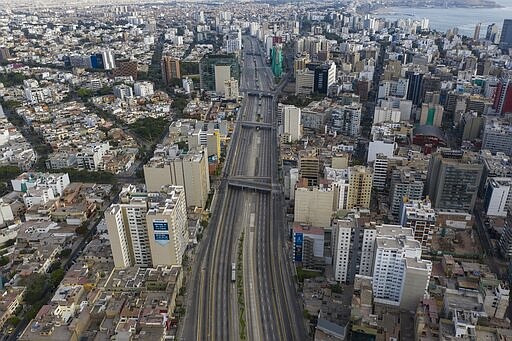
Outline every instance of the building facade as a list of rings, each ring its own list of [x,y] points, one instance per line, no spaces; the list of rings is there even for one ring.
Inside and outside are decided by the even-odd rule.
[[[180,63],[180,59],[172,56],[163,56],[161,61],[162,79],[166,85],[170,84],[173,79],[177,79],[181,78]]]
[[[187,206],[205,207],[210,187],[208,168],[208,157],[206,148],[202,147],[192,149],[186,153],[182,153],[176,145],[164,147],[156,151],[154,156],[144,167],[144,175],[147,188],[149,192],[159,191],[163,186],[170,185],[183,186],[185,191],[186,203]]]
[[[428,193],[430,197],[434,208],[439,209],[448,209],[464,211],[472,211],[475,203],[483,171],[483,165],[478,161],[476,157],[469,154],[465,154],[461,151],[447,150],[445,149],[432,155],[429,165],[427,183]]]
[[[199,62],[200,84],[201,89],[208,91],[215,91],[217,90],[222,91],[224,87],[224,81],[233,78],[239,81],[240,77],[240,70],[238,60],[236,56],[232,54],[225,55],[207,55]],[[221,65],[229,68],[229,76],[226,68],[219,68]],[[222,77],[222,81],[217,81],[217,76]]]
[[[180,186],[166,186],[158,191],[148,193],[142,188],[130,184],[122,189],[120,196],[120,203],[111,205],[105,212],[105,219],[111,245],[115,268],[124,268],[133,266],[150,267],[160,265],[181,265],[183,255],[188,242],[188,231],[184,189]]]

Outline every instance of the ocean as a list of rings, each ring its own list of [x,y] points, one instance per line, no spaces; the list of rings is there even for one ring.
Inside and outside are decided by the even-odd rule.
[[[443,32],[455,27],[459,28],[459,33],[472,37],[477,24],[482,22],[481,37],[484,37],[488,25],[495,23],[501,28],[504,19],[512,19],[512,0],[494,0],[504,7],[500,8],[421,8],[399,7],[391,7],[379,10],[383,13],[376,13],[372,16],[385,18],[391,20],[396,20],[400,18],[407,18],[416,19],[429,18],[429,27],[436,30]]]

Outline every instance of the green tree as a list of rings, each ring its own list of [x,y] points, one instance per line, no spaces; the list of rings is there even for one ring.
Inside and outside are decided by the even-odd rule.
[[[63,278],[64,278],[65,272],[62,268],[59,268],[50,273],[50,284],[55,288],[59,285]]]
[[[42,274],[34,273],[25,279],[26,289],[24,299],[25,302],[30,303],[36,302],[43,298],[49,287],[46,275]]]
[[[77,233],[79,235],[85,235],[88,231],[87,225],[85,224],[83,224],[79,226],[75,229],[75,233]]]
[[[14,100],[8,100],[6,101],[2,101],[1,103],[4,109],[11,111],[20,106],[21,106],[21,102]]]
[[[3,266],[9,263],[9,258],[6,256],[1,256],[0,259],[0,266]]]
[[[173,99],[172,108],[174,108],[178,116],[181,117],[183,116],[183,112],[187,105],[188,105],[189,101],[188,97],[187,97],[183,95],[178,95]]]
[[[15,327],[19,324],[20,320],[20,318],[16,316],[12,316],[8,319],[7,319],[6,323],[14,327]]]
[[[3,83],[5,87],[8,87],[22,85],[23,81],[27,79],[27,77],[21,73],[15,72],[12,72],[4,74],[0,74],[0,83]]]
[[[103,87],[98,90],[97,90],[96,94],[100,96],[111,94],[113,93],[113,91],[111,87],[107,86],[103,86]]]
[[[134,123],[130,125],[130,129],[138,136],[143,139],[151,143],[154,143],[160,139],[164,132],[168,129],[169,125],[169,121],[164,118],[155,118],[147,117],[138,120]]]
[[[63,249],[60,253],[60,257],[62,258],[65,258],[69,256],[71,254],[72,250],[69,248],[65,248],[67,249]]]
[[[92,90],[85,88],[81,88],[77,90],[77,95],[83,99],[81,100],[85,100],[91,97],[92,97],[93,93]]]
[[[0,180],[1,182],[5,182],[9,181],[18,176],[21,172],[21,171],[18,167],[14,166],[0,166]]]
[[[199,63],[195,62],[181,62],[180,65],[180,72],[182,76],[191,75],[195,75],[199,74]]]

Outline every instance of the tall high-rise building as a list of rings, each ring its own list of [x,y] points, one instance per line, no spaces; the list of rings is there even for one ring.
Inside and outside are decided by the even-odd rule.
[[[372,187],[379,191],[383,191],[386,187],[388,176],[388,157],[383,154],[377,154],[373,164],[373,170],[374,176],[373,180]]]
[[[283,70],[283,63],[282,46],[280,45],[276,45],[272,47],[270,56],[271,60],[271,66],[273,74],[276,77],[281,77]]]
[[[114,55],[112,51],[110,50],[105,50],[101,52],[101,54],[103,61],[103,69],[107,70],[111,70],[115,68],[116,67],[115,62]]]
[[[288,142],[294,142],[301,139],[302,135],[301,116],[301,109],[292,105],[285,105],[283,108],[283,133]]]
[[[173,79],[177,79],[181,78],[180,63],[180,62],[179,58],[174,57],[170,56],[163,56],[161,62],[161,64],[162,78],[165,83],[166,84],[170,84],[170,83]]]
[[[370,206],[371,194],[373,175],[371,169],[363,166],[354,166],[349,168],[349,188],[347,200],[347,209],[352,209],[356,208],[363,209],[368,209]]]
[[[499,114],[512,113],[512,83],[510,79],[502,80],[498,83],[494,95],[494,99],[492,108]]]
[[[232,78],[224,81],[224,96],[226,99],[233,100],[237,100],[239,96],[239,91],[238,80]]]
[[[309,224],[316,227],[326,227],[330,226],[333,212],[334,202],[334,191],[332,187],[328,186],[311,186],[307,187],[297,187],[295,191],[294,214],[294,222]]]
[[[320,168],[318,155],[316,150],[308,149],[310,150],[304,150],[299,152],[299,164],[298,162],[299,170],[299,174],[300,178],[306,180],[308,186],[315,186],[318,184]]]
[[[352,283],[356,275],[372,276],[373,270],[373,262],[375,250],[375,240],[377,233],[375,226],[369,225],[360,226],[356,218],[351,217],[344,219],[336,219],[332,221],[332,230],[333,260],[335,277],[336,281],[344,283]]]
[[[408,81],[407,100],[411,100],[414,105],[420,105],[421,101],[422,86],[424,74],[422,73],[411,71],[406,71],[406,77]]]
[[[505,19],[503,23],[501,34],[500,43],[500,47],[503,48],[507,49],[511,47],[512,47],[512,19]]]
[[[327,62],[319,65],[315,68],[314,75],[314,88],[313,90],[315,93],[326,94],[328,93],[329,89],[336,81],[336,63],[332,62]]]
[[[427,249],[431,246],[432,238],[436,225],[436,215],[435,211],[432,207],[429,199],[423,200],[404,200],[401,207],[399,221],[401,226],[413,229],[414,239],[421,243],[422,249]]]
[[[180,186],[174,186],[170,187],[166,187],[167,193],[148,193],[149,207],[146,216],[146,221],[153,266],[164,265],[181,264],[188,242],[188,230],[186,204],[184,189]]]
[[[225,94],[225,85],[226,81],[229,81],[234,78],[231,77],[231,67],[228,65],[215,65],[214,67],[215,83],[215,93],[220,96],[224,96]]]
[[[129,185],[122,189],[120,196],[120,203],[111,205],[105,212],[105,217],[114,260],[115,268],[123,268],[137,265],[147,267],[162,265],[181,265],[182,257],[188,242],[188,231],[184,189],[179,186],[167,186],[154,193],[146,193],[144,189]]]
[[[486,40],[490,41],[493,43],[498,43],[499,41],[499,28],[497,24],[493,23],[487,27],[486,38]]]
[[[295,95],[299,96],[300,95],[308,95],[314,92],[314,87],[315,75],[314,70],[312,70],[308,67],[302,69],[298,69],[295,73],[296,82]]]
[[[153,83],[144,81],[145,82],[135,82],[134,85],[134,92],[135,96],[145,97],[154,95]]]
[[[300,70],[304,70],[305,69],[307,64],[310,63],[310,58],[308,53],[304,52],[305,53],[298,54],[295,56],[294,63],[294,74],[298,71]]]
[[[113,93],[115,97],[120,99],[123,100],[133,97],[133,92],[132,87],[124,84],[119,84],[121,85],[115,85],[113,88]]]
[[[358,136],[360,132],[360,127],[362,111],[362,107],[360,103],[351,103],[353,104],[335,108],[331,111],[330,120],[331,122],[330,127],[334,132],[339,133],[345,135],[354,136]]]
[[[211,91],[222,92],[224,89],[224,81],[233,78],[239,81],[240,77],[240,69],[237,57],[233,54],[226,54],[222,55],[214,54],[207,55],[202,58],[199,64],[200,82],[200,88],[207,91]]]
[[[373,276],[373,297],[375,302],[395,306],[409,310],[414,310],[419,302],[425,295],[429,281],[432,267],[431,261],[421,260],[421,246],[419,242],[413,239],[413,231],[409,228],[403,228],[398,225],[378,225],[372,223],[359,226],[356,219],[352,217],[341,220],[333,220],[332,227],[334,266],[335,279],[340,282],[352,284],[356,275]]]
[[[212,127],[211,124],[205,125],[201,125],[200,123],[195,126],[193,131],[188,134],[188,144],[190,149],[199,148],[202,146],[207,148],[207,153],[209,157],[215,155],[218,160],[221,156],[220,139],[221,141],[219,129]]]
[[[201,146],[191,149],[186,154],[182,154],[177,145],[171,146],[163,146],[156,149],[153,157],[144,167],[144,175],[147,189],[152,192],[159,191],[163,186],[170,185],[182,186],[185,191],[186,202],[187,206],[205,207],[210,187],[208,168],[208,157],[206,148]]]
[[[481,27],[482,23],[478,23],[475,27],[473,39],[475,40],[479,40],[480,39],[480,35]]]
[[[241,50],[242,46],[241,30],[237,29],[236,31],[233,31],[227,34],[226,39],[226,51],[228,54],[235,53],[239,52]]]
[[[476,157],[466,154],[459,150],[452,150],[444,149],[432,155],[429,165],[427,181],[427,189],[434,208],[439,209],[449,209],[467,211],[472,211],[475,203],[483,171],[483,165],[478,161]]]
[[[114,204],[105,211],[105,216],[115,267],[122,268],[137,265],[147,267],[152,265],[149,243],[149,239],[146,225],[145,216],[147,212],[147,203],[145,194],[142,194],[142,190],[137,190],[136,186],[131,185],[122,189],[119,204]]]
[[[420,125],[429,125],[439,127],[441,127],[442,123],[444,110],[443,106],[436,104],[431,104],[423,103],[421,108]]]
[[[135,60],[122,60],[116,62],[116,67],[113,71],[113,76],[116,77],[132,77],[133,80],[136,80],[138,75],[138,62]]]
[[[373,286],[374,302],[388,305],[397,306],[403,309],[414,311],[421,300],[425,296],[429,282],[433,264],[429,261],[421,259],[421,244],[413,238],[413,233],[412,229],[394,225],[383,225],[377,227],[377,236],[375,240],[375,253],[373,275]]]
[[[390,212],[394,219],[397,219],[400,213],[400,208],[404,200],[418,200],[422,198],[424,183],[422,180],[422,174],[407,167],[400,167],[400,168],[393,170],[391,178],[390,193]]]
[[[512,178],[502,177],[492,177],[487,180],[485,191],[485,202],[486,214],[489,216],[493,216],[506,217],[510,209],[512,209]]]
[[[512,123],[507,121],[496,118],[487,117],[483,133],[482,149],[485,149],[495,153],[501,152],[509,156],[512,156]]]

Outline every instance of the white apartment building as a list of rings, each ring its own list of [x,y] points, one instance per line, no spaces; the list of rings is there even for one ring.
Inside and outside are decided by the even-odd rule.
[[[115,267],[122,268],[136,265],[148,267],[152,264],[147,227],[146,228],[147,199],[147,195],[139,189],[130,184],[121,191],[119,204],[113,204],[110,208],[105,211],[105,217],[114,260]]]
[[[330,181],[335,192],[334,197],[334,202],[335,210],[346,210],[347,208],[349,189],[349,168],[336,169],[331,167],[324,167],[324,173],[326,180]]]
[[[334,264],[335,280],[344,283],[352,283],[356,275],[371,276],[373,269],[373,263],[375,239],[377,232],[374,226],[358,226],[357,217],[352,217],[345,219],[337,219],[332,222],[332,228]]]
[[[99,170],[102,160],[103,156],[110,150],[110,146],[108,142],[104,143],[92,143],[87,145],[81,149],[81,151],[76,154],[77,167],[82,169],[91,170]]]
[[[338,133],[355,137],[359,136],[360,131],[361,115],[361,104],[357,103],[353,103],[353,104],[333,109],[331,112],[331,122],[330,127],[333,133]]]
[[[401,226],[412,229],[414,234],[414,239],[420,242],[423,249],[428,249],[431,245],[433,234],[436,228],[436,213],[428,199],[423,200],[412,200],[404,201],[401,206],[399,220]]]
[[[194,87],[192,79],[186,77],[182,79],[182,85],[186,94],[190,94]]]
[[[487,118],[484,128],[482,145],[482,149],[486,149],[491,151],[493,153],[502,152],[509,156],[512,156],[512,124],[500,119],[496,118]]]
[[[61,195],[70,183],[70,181],[68,173],[38,173],[26,172],[21,174],[17,177],[10,181],[14,191],[22,192],[26,192],[32,188],[46,188],[51,189],[54,195],[57,196]]]
[[[113,87],[113,93],[115,97],[120,99],[123,100],[133,97],[133,91],[131,87],[127,85],[123,84],[121,84]]]
[[[380,191],[384,190],[386,186],[387,179],[388,175],[388,157],[382,154],[377,154],[374,161],[373,166],[373,180],[372,187]]]
[[[308,95],[314,92],[314,80],[315,76],[313,71],[307,68],[305,69],[299,70],[295,73],[296,83],[295,95],[299,96],[300,95]]]
[[[188,240],[188,231],[184,188],[180,186],[166,186],[157,192],[146,193],[144,189],[133,185],[128,185],[122,189],[119,204],[112,204],[105,213],[105,218],[113,255],[115,268],[123,268],[136,265],[146,267],[161,265],[181,265],[182,259]]]
[[[506,217],[509,209],[512,207],[512,178],[504,177],[496,177],[494,178],[489,178],[486,185],[485,203],[486,213],[489,216]]]
[[[166,197],[159,193],[148,193],[149,200],[157,199],[149,202],[149,208],[146,217],[153,267],[160,265],[164,265],[181,264],[189,239],[188,230],[186,206],[185,193],[182,186],[172,186],[167,188]]]
[[[211,127],[205,128],[198,122],[194,130],[188,133],[188,143],[190,149],[197,148],[206,147],[208,155],[206,156],[216,155],[217,158],[220,158],[220,133],[219,129],[215,129]]]
[[[302,137],[301,112],[301,109],[292,105],[284,105],[283,108],[283,133],[287,142],[294,142],[300,140]]]
[[[105,50],[101,52],[103,61],[104,69],[106,70],[110,70],[115,68],[115,60],[113,52],[110,50]]]
[[[224,96],[225,95],[224,90],[225,92],[225,82],[230,80],[231,78],[231,66],[229,65],[215,65],[214,68],[215,90],[216,94],[220,96]]]
[[[373,122],[373,124],[384,122],[393,122],[397,123],[400,122],[401,118],[401,113],[399,109],[386,107],[382,108],[383,107],[375,107]]]
[[[153,95],[154,93],[153,83],[145,81],[143,82],[136,82],[134,85],[134,90],[135,96],[142,97],[148,97]]]
[[[158,192],[163,186],[170,185],[184,186],[187,207],[188,206],[205,207],[206,202],[210,189],[210,185],[208,169],[208,162],[207,149],[201,146],[190,150],[186,154],[182,154],[176,145],[171,146],[164,146],[156,150],[154,156],[144,167],[144,173],[145,181],[148,191],[153,192]]]
[[[373,272],[373,262],[375,254],[375,239],[377,235],[376,224],[367,224],[359,227],[357,214],[344,219],[334,219],[331,225],[332,229],[334,264],[334,272],[336,280],[343,283],[353,283],[355,275],[371,276]]]
[[[395,306],[409,310],[414,310],[419,302],[426,294],[432,268],[431,261],[421,260],[421,244],[413,238],[413,230],[409,228],[403,228],[398,225],[383,225],[377,227],[377,236],[375,240],[375,253],[373,275],[373,282],[374,302]]]
[[[379,86],[378,94],[378,98],[386,98],[390,96],[394,97],[403,98],[407,97],[408,83],[409,83],[408,79],[401,78],[395,81],[391,80],[387,81],[383,81]]]

